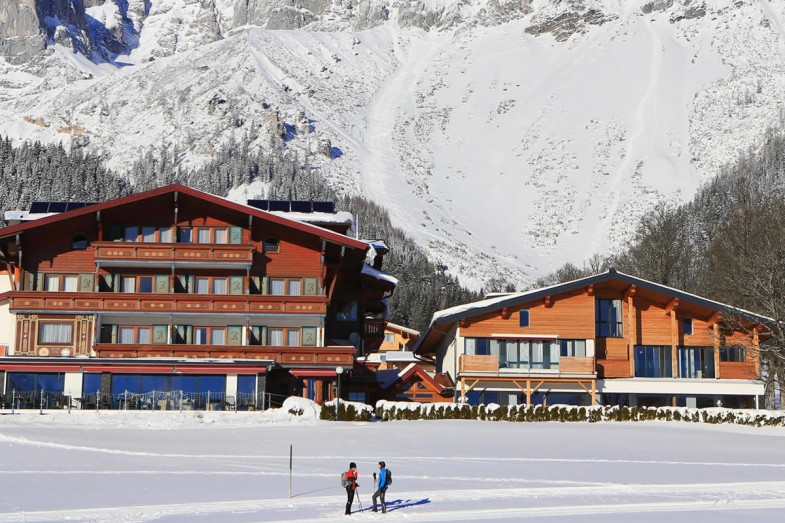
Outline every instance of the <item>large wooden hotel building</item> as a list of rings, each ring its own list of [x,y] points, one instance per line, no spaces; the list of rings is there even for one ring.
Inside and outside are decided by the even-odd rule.
[[[383,340],[387,314],[385,298],[391,294],[397,281],[380,270],[386,246],[347,237],[348,224],[327,220],[320,226],[234,202],[177,184],[108,202],[85,206],[0,228],[0,393],[37,408],[42,400],[51,408],[68,396],[87,408],[139,408],[142,401],[150,408],[260,408],[260,404],[291,395],[304,396],[322,402],[335,397],[339,369],[352,370],[356,356],[376,350]],[[46,399],[30,395],[44,390]]]

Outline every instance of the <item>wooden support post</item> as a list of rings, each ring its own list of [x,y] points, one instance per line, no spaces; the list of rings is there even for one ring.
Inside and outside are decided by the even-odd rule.
[[[715,374],[715,378],[720,379],[720,339],[719,324],[715,322],[712,326],[713,331],[714,345],[714,354]]]
[[[634,311],[635,313],[633,297],[634,297],[636,290],[636,286],[632,285],[626,290],[624,297],[627,302],[627,325],[626,336],[625,336],[627,344],[627,355],[629,362],[629,377],[635,377],[634,356],[634,347],[637,336]]]
[[[754,326],[752,334],[754,351],[755,365],[756,373],[756,377],[760,378],[761,374],[760,363],[761,358],[760,357],[759,329],[760,327]]]
[[[672,377],[678,377],[679,372],[678,371],[677,346],[678,342],[678,327],[676,315],[676,309],[670,311],[671,323],[671,337],[672,359]]]

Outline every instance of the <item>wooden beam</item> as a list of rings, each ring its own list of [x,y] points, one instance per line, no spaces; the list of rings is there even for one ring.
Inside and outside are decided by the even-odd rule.
[[[666,305],[665,310],[666,314],[676,310],[678,308],[679,304],[679,300],[678,298],[674,298]]]
[[[504,319],[508,319],[510,316],[510,312],[508,308],[509,307],[503,307],[501,311],[501,317]]]
[[[707,326],[712,326],[716,324],[721,320],[722,316],[721,312],[717,311],[715,311],[715,312],[711,314],[707,320],[706,319]]]
[[[544,298],[544,304],[546,308],[549,308],[553,306],[553,297],[549,295]]]
[[[622,298],[626,301],[631,297],[635,295],[637,288],[635,285],[630,285],[627,289],[624,294],[624,298]]]
[[[757,324],[753,329],[752,335],[753,341],[756,375],[759,379],[761,375],[760,364],[760,357],[759,332],[759,328],[763,327]]]
[[[626,331],[627,351],[627,355],[629,362],[629,377],[635,377],[634,356],[634,349],[635,341],[637,338],[637,329],[635,323],[635,310],[633,297],[635,293],[635,286],[630,286],[625,293],[625,299],[627,302],[627,319],[628,327]]]
[[[678,334],[678,326],[675,307],[670,309],[671,327],[671,337],[672,359],[672,377],[678,377],[678,363],[677,356]],[[676,308],[678,305],[678,300],[674,300],[676,302]]]
[[[595,291],[593,283],[587,287],[586,292],[588,296],[594,296]]]
[[[719,325],[716,321],[712,325],[714,344],[714,356],[715,374],[715,378],[720,378],[720,353],[719,355],[720,347],[720,338]]]

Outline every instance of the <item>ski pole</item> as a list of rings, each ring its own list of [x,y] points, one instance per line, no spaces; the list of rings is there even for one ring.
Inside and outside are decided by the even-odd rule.
[[[360,511],[361,511],[365,510],[363,509],[362,504],[359,497],[359,492],[357,488],[355,490],[355,495],[357,499],[358,503],[360,507]]]

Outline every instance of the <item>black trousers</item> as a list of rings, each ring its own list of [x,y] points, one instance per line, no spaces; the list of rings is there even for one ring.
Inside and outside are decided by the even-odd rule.
[[[373,510],[376,511],[377,499],[378,497],[381,502],[381,507],[382,513],[386,513],[385,494],[388,487],[383,487],[376,490],[372,497],[373,501]]]
[[[353,490],[351,486],[347,487],[346,488],[347,496],[347,500],[345,514],[349,515],[350,513],[351,515],[351,508],[355,494],[354,488]]]

